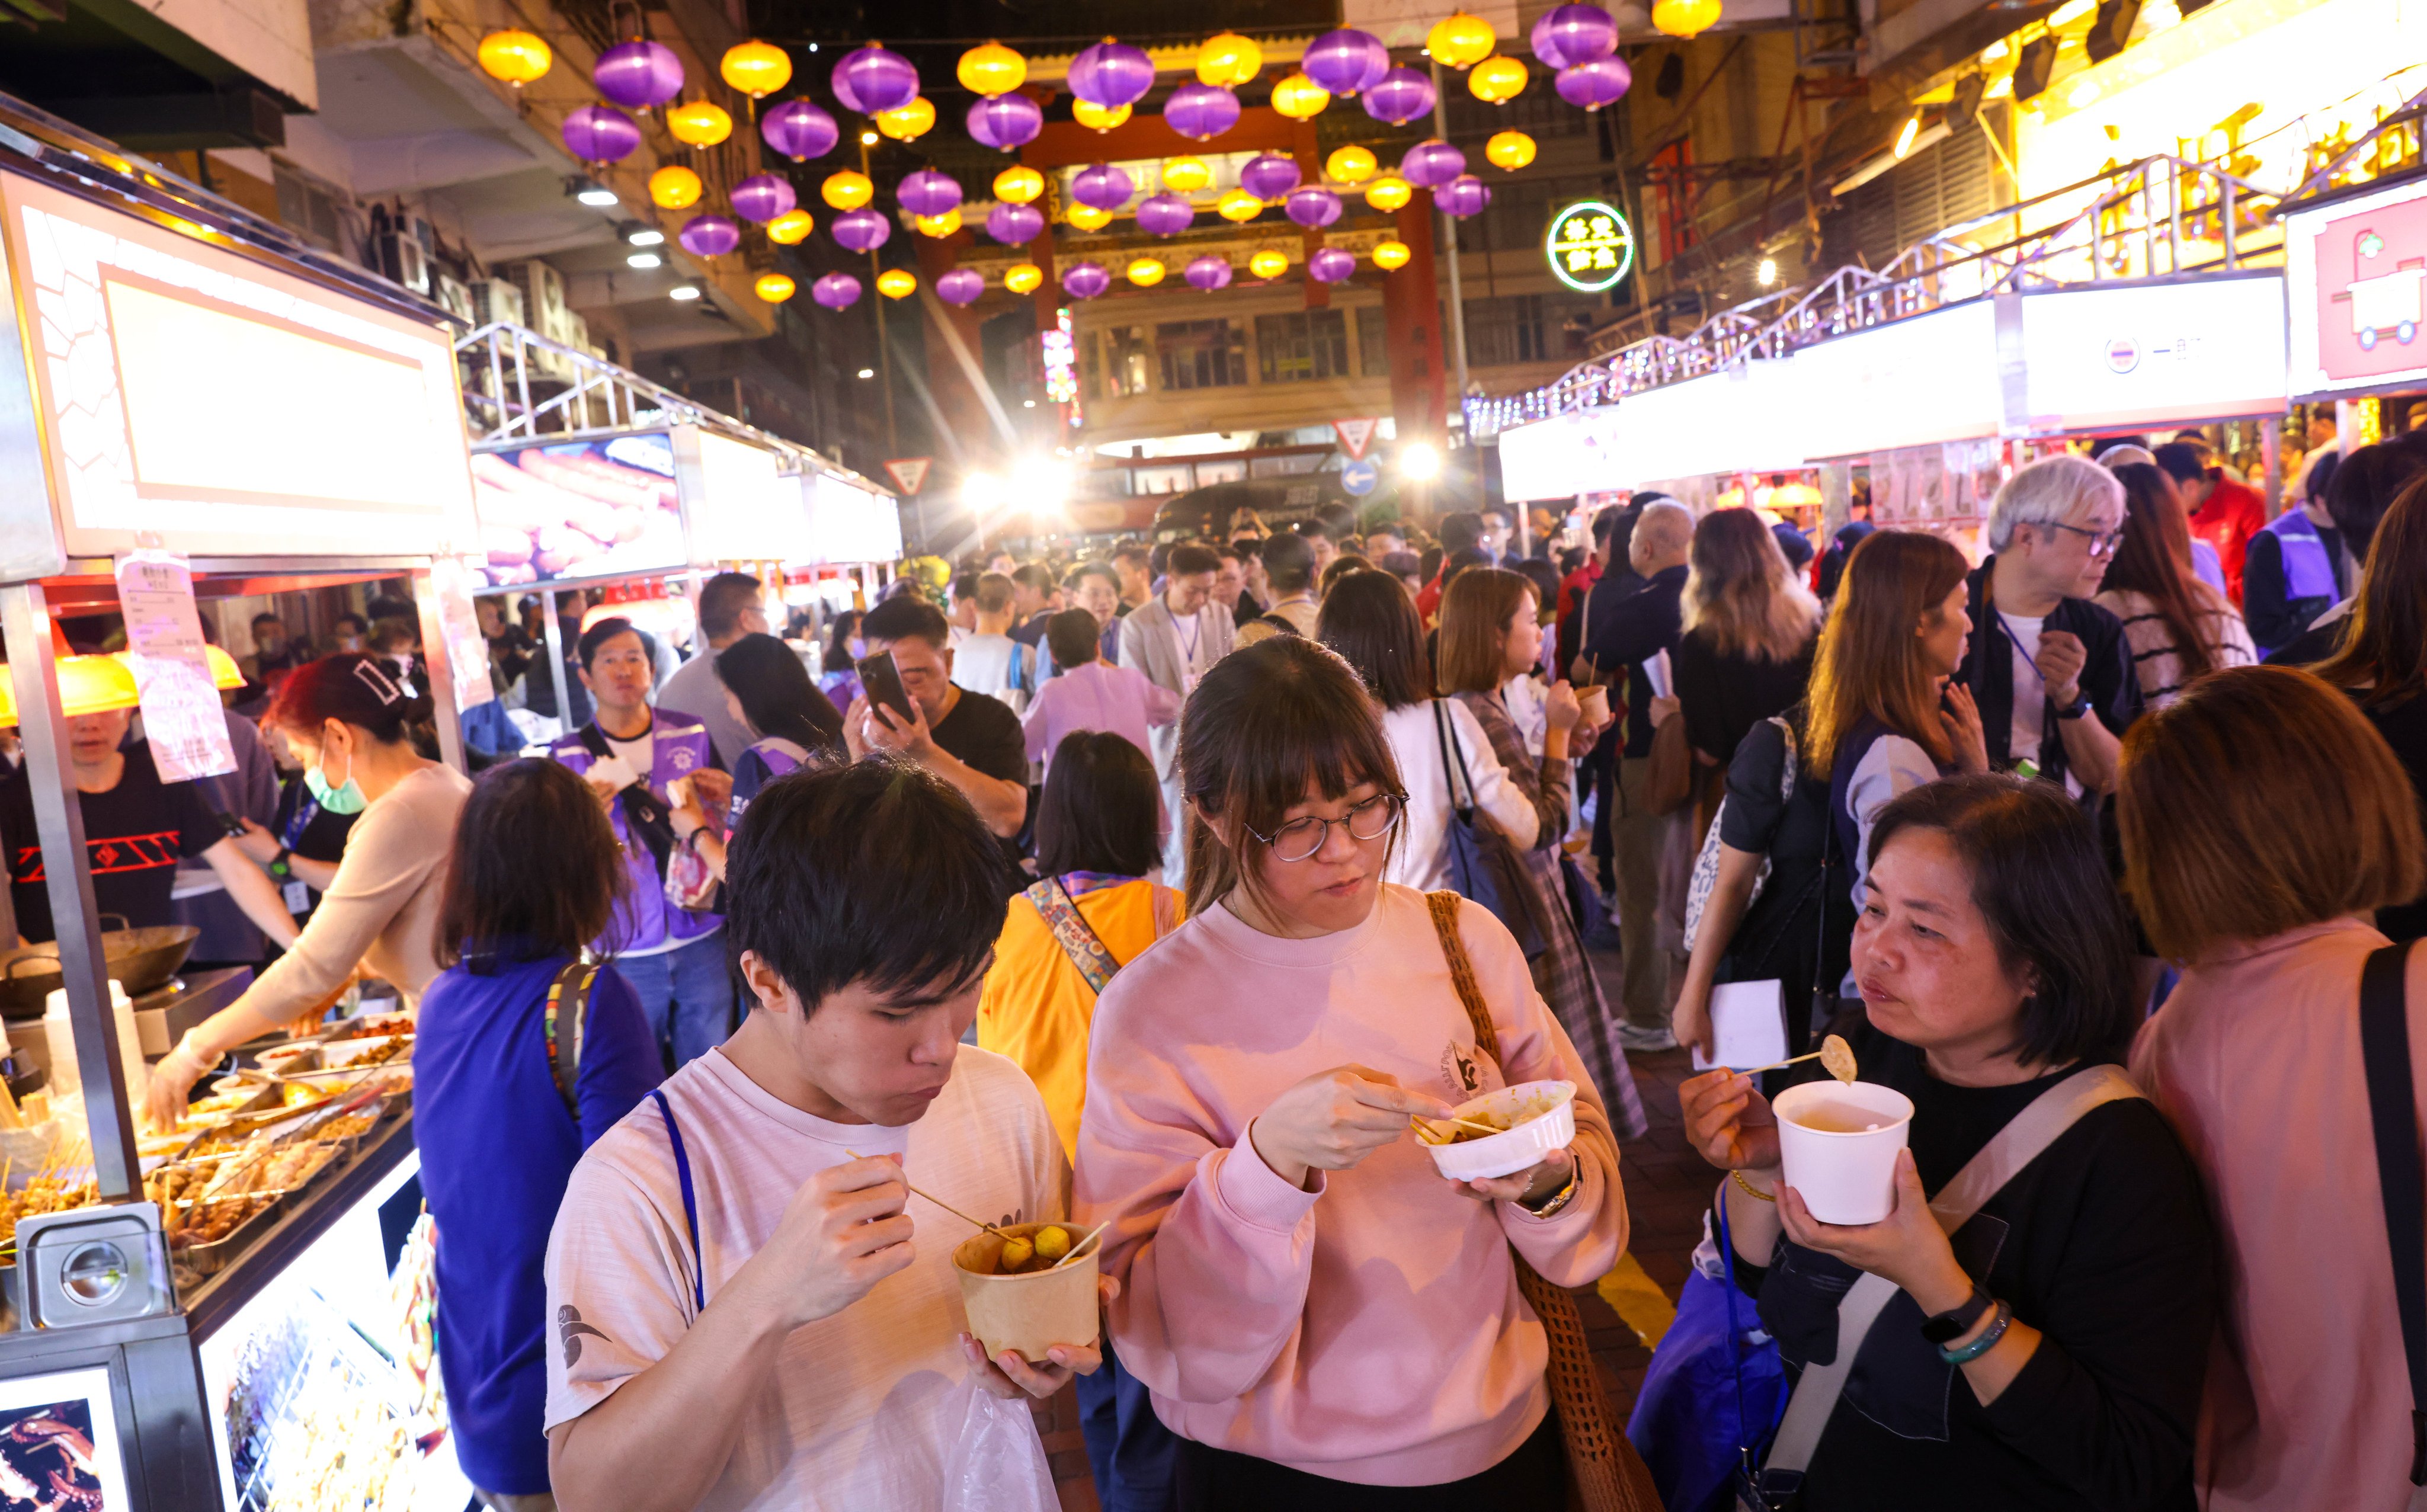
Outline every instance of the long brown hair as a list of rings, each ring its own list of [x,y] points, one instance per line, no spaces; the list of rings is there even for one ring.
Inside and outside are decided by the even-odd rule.
[[[2365,575],[2346,630],[2336,654],[2313,669],[2317,676],[2337,687],[2355,690],[2361,705],[2376,708],[2427,691],[2427,475],[2403,490],[2376,526],[2368,551]]]
[[[1790,568],[1776,536],[1751,509],[1730,508],[1711,512],[1696,525],[1690,548],[1690,573],[1684,592],[1683,626],[1686,632],[1702,631],[1720,654],[1770,662],[1792,661],[1811,643],[1820,626],[1821,607]]]
[[[1321,643],[1299,636],[1273,636],[1222,658],[1197,682],[1182,711],[1179,758],[1189,813],[1172,818],[1187,824],[1187,913],[1199,916],[1239,887],[1260,894],[1255,867],[1241,862],[1264,847],[1251,833],[1274,834],[1289,807],[1305,801],[1310,785],[1332,800],[1369,781],[1389,794],[1404,798],[1405,790],[1376,705],[1349,663]],[[1234,852],[1205,818],[1223,817],[1242,827],[1240,850]]]
[[[1500,568],[1469,568],[1451,580],[1442,595],[1439,626],[1437,677],[1442,693],[1494,691],[1507,680],[1504,673],[1506,634],[1522,603],[1537,593],[1531,581],[1519,573]]]
[[[1804,759],[1816,778],[1828,777],[1837,748],[1865,714],[1922,746],[1942,765],[1952,757],[1952,745],[1938,718],[1937,675],[1922,663],[1917,629],[1937,615],[1944,602],[1964,579],[1968,566],[1961,551],[1941,538],[1914,531],[1881,530],[1864,539],[1851,554],[1818,646],[1809,694]]]
[[[2157,465],[2129,463],[2112,469],[2125,491],[2126,512],[2121,543],[2101,583],[2106,592],[2134,592],[2147,598],[2171,632],[2179,667],[2183,683],[2214,671],[2217,608],[2204,604],[2204,588],[2191,569],[2191,546],[2187,516],[2173,480]]]

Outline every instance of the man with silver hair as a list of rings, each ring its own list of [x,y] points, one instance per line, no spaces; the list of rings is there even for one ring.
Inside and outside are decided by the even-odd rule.
[[[2069,453],[2044,459],[2020,469],[2000,487],[1991,505],[1984,536],[1993,553],[1970,575],[1968,606],[1973,623],[1962,676],[1979,706],[1992,764],[2003,770],[2028,761],[2041,777],[2064,783],[2077,796],[2102,794],[2113,789],[2121,732],[2142,708],[2130,647],[2117,617],[2092,602],[2121,541],[2126,507],[2122,486],[2104,466]]]

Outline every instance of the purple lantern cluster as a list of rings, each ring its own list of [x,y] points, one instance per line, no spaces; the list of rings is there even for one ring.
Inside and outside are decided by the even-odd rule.
[[[1126,204],[1134,190],[1134,182],[1125,171],[1106,163],[1096,163],[1081,171],[1072,180],[1071,196],[1082,204],[1105,212],[1115,211]]]
[[[682,226],[678,234],[679,244],[687,251],[698,256],[710,257],[727,254],[738,249],[741,238],[740,227],[730,219],[722,215],[706,214],[692,218]]]
[[[1390,69],[1381,79],[1363,92],[1362,104],[1369,116],[1393,125],[1402,125],[1434,111],[1437,95],[1429,76],[1412,68],[1402,66]]]
[[[1279,200],[1299,185],[1301,176],[1298,165],[1289,156],[1263,152],[1242,167],[1239,175],[1239,186],[1259,199],[1269,203]]]
[[[1079,262],[1069,267],[1064,273],[1062,282],[1065,292],[1074,299],[1086,300],[1100,296],[1110,285],[1110,274],[1099,265],[1093,262]]]
[[[1318,229],[1330,225],[1341,218],[1342,204],[1338,196],[1328,189],[1311,186],[1297,188],[1287,195],[1285,213],[1289,219],[1304,228]]]
[[[855,302],[862,291],[862,285],[856,278],[845,273],[837,272],[825,275],[815,282],[811,288],[811,298],[817,303],[831,310],[841,310]]]
[[[1598,110],[1622,98],[1631,85],[1631,69],[1621,58],[1612,56],[1578,63],[1558,72],[1554,78],[1555,89],[1565,102],[1589,111]]]
[[[1137,47],[1108,38],[1079,52],[1068,66],[1067,80],[1074,96],[1108,110],[1134,104],[1152,88],[1156,69],[1148,55]]]
[[[1552,70],[1565,70],[1614,55],[1618,44],[1620,31],[1608,11],[1588,2],[1563,4],[1542,14],[1530,32],[1530,44],[1537,57]]]
[[[916,67],[905,57],[872,42],[847,55],[833,69],[830,81],[836,97],[849,109],[871,116],[904,106],[919,95],[920,81]]]
[[[1228,259],[1219,255],[1208,254],[1192,259],[1185,268],[1184,277],[1192,286],[1201,291],[1209,292],[1228,286],[1231,282],[1233,270]]]
[[[745,179],[734,186],[730,193],[731,206],[738,214],[757,223],[764,224],[796,208],[797,197],[790,182],[778,174],[761,173]]]
[[[599,54],[592,74],[600,93],[618,105],[640,111],[669,102],[678,95],[686,79],[679,57],[667,46],[651,41],[636,41],[613,45]]]
[[[1165,122],[1179,135],[1199,141],[1209,140],[1229,130],[1239,119],[1242,107],[1234,92],[1227,88],[1192,81],[1176,88],[1162,111]]]
[[[864,253],[881,247],[888,240],[892,227],[888,218],[874,209],[866,207],[838,215],[831,223],[830,230],[836,241],[850,252]]]
[[[1403,156],[1400,167],[1401,176],[1416,187],[1440,188],[1465,171],[1466,164],[1462,152],[1453,144],[1442,138],[1429,138],[1411,146]]]
[[[986,234],[999,242],[1008,245],[1023,245],[1035,239],[1046,229],[1043,214],[1032,205],[999,203],[989,211],[985,223]]]
[[[611,106],[591,105],[578,108],[567,114],[560,132],[567,150],[582,161],[596,164],[618,162],[638,148],[642,138],[638,127],[627,116]]]
[[[1352,253],[1337,247],[1326,247],[1314,252],[1305,264],[1308,276],[1318,282],[1328,284],[1342,282],[1355,272],[1356,259]]]
[[[949,175],[933,169],[921,169],[904,177],[897,189],[898,202],[914,216],[929,218],[943,216],[960,205],[964,198],[962,187]]]
[[[1043,111],[1034,99],[1017,91],[980,98],[970,106],[965,121],[971,138],[983,145],[1002,151],[1012,151],[1034,139],[1040,134],[1043,122]]]
[[[1136,219],[1140,229],[1158,236],[1171,236],[1186,230],[1193,220],[1195,212],[1189,201],[1177,193],[1160,192],[1142,201],[1136,209]]]
[[[796,98],[777,105],[761,115],[760,134],[768,145],[797,163],[821,156],[832,149],[839,138],[839,129],[832,115],[807,98]]]
[[[1436,190],[1435,203],[1439,208],[1455,219],[1464,219],[1479,213],[1489,205],[1491,196],[1490,187],[1474,175],[1462,173]]]
[[[937,296],[946,302],[957,306],[967,306],[982,297],[985,291],[985,277],[973,269],[956,268],[936,278],[935,288]]]
[[[1388,49],[1373,35],[1354,28],[1341,28],[1319,37],[1306,48],[1299,64],[1304,73],[1333,96],[1353,95],[1380,82],[1391,68]]]

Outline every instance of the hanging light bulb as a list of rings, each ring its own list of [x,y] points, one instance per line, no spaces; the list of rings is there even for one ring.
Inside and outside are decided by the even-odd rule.
[[[1434,59],[1449,67],[1462,70],[1490,56],[1497,41],[1490,24],[1460,9],[1435,24],[1427,33],[1426,49]]]
[[[1013,204],[1029,204],[1042,195],[1045,186],[1044,179],[1037,171],[1023,165],[1004,170],[994,177],[992,187],[998,199]]]
[[[1132,106],[1125,104],[1110,108],[1081,99],[1073,102],[1073,118],[1079,124],[1099,132],[1107,132],[1126,122],[1132,113]]]
[[[880,294],[896,301],[908,297],[917,291],[918,281],[914,274],[900,268],[890,268],[880,273],[876,281],[876,286]]]
[[[1067,222],[1076,229],[1084,232],[1099,231],[1110,225],[1114,218],[1114,213],[1073,201],[1067,205],[1065,218]]]
[[[1352,186],[1364,183],[1377,171],[1378,162],[1375,154],[1364,146],[1350,145],[1337,149],[1326,159],[1325,173],[1335,182]]]
[[[1412,250],[1407,243],[1393,239],[1376,244],[1371,253],[1374,263],[1386,270],[1395,270],[1407,265],[1412,257]]]
[[[1469,90],[1477,98],[1489,104],[1503,105],[1521,94],[1528,83],[1529,72],[1523,60],[1500,54],[1473,66],[1468,74]]]
[[[796,245],[806,240],[814,229],[814,221],[808,212],[795,208],[781,215],[767,223],[764,229],[770,240],[781,245]]]
[[[1178,193],[1194,193],[1209,187],[1213,176],[1211,168],[1201,159],[1191,155],[1168,160],[1163,165],[1162,179],[1165,187]]]
[[[934,106],[922,95],[902,106],[879,113],[873,118],[878,131],[888,138],[907,142],[915,139],[933,128],[937,119]]]
[[[690,169],[677,165],[671,165],[653,171],[647,182],[649,197],[654,204],[663,209],[681,209],[690,207],[699,201],[704,191],[704,186],[698,174]]]
[[[796,291],[795,280],[780,272],[769,272],[758,277],[754,284],[754,291],[761,301],[771,303],[780,303],[791,298]]]
[[[856,210],[868,204],[873,197],[873,186],[868,176],[853,170],[844,170],[831,175],[822,184],[821,196],[830,207],[843,211]]]
[[[711,102],[699,100],[670,108],[664,116],[668,130],[679,142],[697,148],[710,147],[723,142],[732,134],[733,122],[730,114]]]
[[[1303,72],[1296,72],[1285,77],[1274,86],[1271,101],[1272,109],[1287,118],[1299,121],[1310,120],[1327,107],[1331,98],[1330,93]]]
[[[783,49],[755,39],[727,49],[720,63],[720,74],[728,86],[757,101],[782,89],[790,81],[793,72],[790,57]]]
[[[1394,212],[1411,203],[1413,189],[1405,179],[1393,172],[1376,178],[1365,187],[1364,198],[1371,208],[1387,213]]]
[[[1043,269],[1035,264],[1022,263],[1008,268],[1003,276],[1004,288],[1015,294],[1031,294],[1041,286],[1044,279]]]
[[[1514,171],[1530,164],[1537,156],[1537,146],[1533,138],[1523,132],[1511,129],[1500,132],[1491,137],[1486,145],[1485,155],[1489,161],[1505,171]]]
[[[508,29],[488,34],[479,43],[477,53],[479,64],[485,73],[518,89],[545,75],[552,65],[552,51],[544,40],[529,32],[517,29]]]
[[[1251,255],[1248,265],[1250,272],[1259,279],[1268,280],[1278,278],[1287,271],[1289,264],[1286,254],[1279,250],[1266,248],[1258,251]]]

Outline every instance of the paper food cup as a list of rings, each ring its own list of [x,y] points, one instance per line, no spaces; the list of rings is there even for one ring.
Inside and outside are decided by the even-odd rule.
[[[1577,691],[1582,711],[1582,722],[1585,726],[1597,727],[1607,722],[1610,712],[1608,694],[1605,685],[1593,684]]]
[[[1005,1237],[1030,1237],[1046,1227],[1062,1227],[1076,1242],[1086,1232],[1069,1224],[1032,1223],[1002,1227],[998,1233],[982,1231],[955,1247],[953,1257],[965,1306],[969,1331],[978,1338],[990,1358],[1010,1348],[1031,1362],[1043,1362],[1052,1345],[1092,1346],[1099,1337],[1098,1262],[1101,1238],[1088,1244],[1084,1252],[1056,1268],[1009,1276],[993,1275]]]
[[[1564,1081],[1536,1081],[1498,1090],[1455,1107],[1455,1115],[1507,1126],[1501,1133],[1425,1147],[1442,1176],[1459,1181],[1494,1179],[1528,1169],[1541,1162],[1552,1151],[1571,1146],[1575,1136],[1573,1107],[1576,1084]]]
[[[1870,1082],[1840,1083],[1832,1080],[1799,1084],[1780,1094],[1772,1102],[1780,1135],[1784,1184],[1794,1188],[1817,1221],[1837,1225],[1867,1225],[1884,1220],[1894,1209],[1896,1155],[1906,1146],[1914,1106],[1906,1097],[1889,1088]]]

